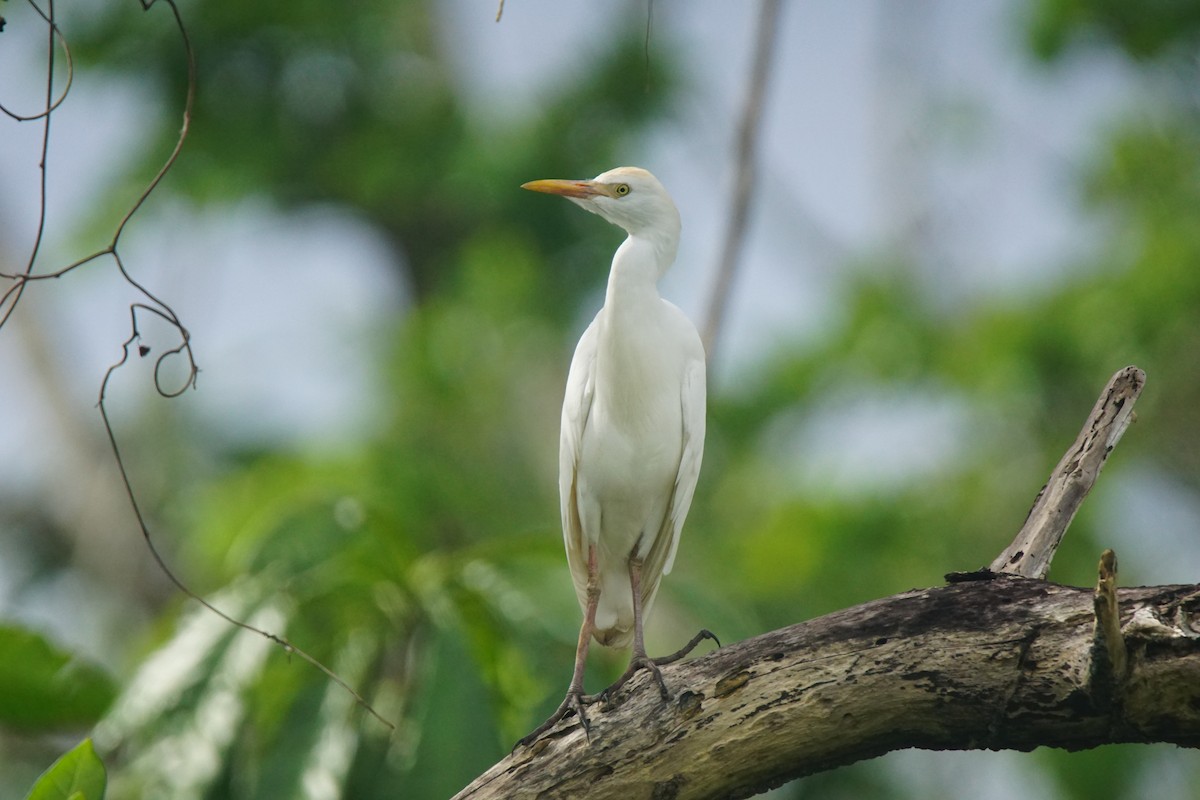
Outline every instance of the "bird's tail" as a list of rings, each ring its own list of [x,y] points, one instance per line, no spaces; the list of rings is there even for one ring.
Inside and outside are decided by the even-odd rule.
[[[634,619],[628,579],[619,587],[606,585],[602,590],[597,613],[594,634],[596,641],[603,645],[616,648],[630,647],[634,637]],[[643,624],[648,619],[656,596],[659,581],[655,580],[651,585],[642,585],[642,614]]]
[[[633,638],[633,632],[632,627],[628,629],[614,628],[603,630],[597,629],[594,633],[594,638],[601,644],[609,647],[618,648],[625,648],[631,645]]]

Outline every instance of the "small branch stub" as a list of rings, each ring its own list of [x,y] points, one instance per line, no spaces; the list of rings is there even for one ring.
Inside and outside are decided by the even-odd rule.
[[[1127,672],[1127,651],[1121,628],[1116,590],[1117,570],[1117,559],[1113,550],[1107,548],[1101,555],[1098,568],[1098,579],[1094,597],[1095,622],[1088,681],[1096,695],[1111,696],[1125,679]]]
[[[1014,540],[990,565],[990,571],[1040,579],[1045,578],[1056,550],[1082,502],[1094,484],[1107,458],[1133,419],[1133,406],[1145,383],[1145,372],[1135,366],[1128,366],[1115,373],[1100,395],[1092,411],[1074,443],[1065,453],[1036,499],[1022,528]]]

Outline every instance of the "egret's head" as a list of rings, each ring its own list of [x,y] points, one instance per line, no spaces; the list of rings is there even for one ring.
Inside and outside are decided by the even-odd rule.
[[[592,180],[537,180],[521,185],[524,189],[563,196],[585,209],[595,213],[633,235],[678,237],[680,226],[679,214],[673,201],[657,178],[646,170],[635,167],[619,167],[603,173]]]

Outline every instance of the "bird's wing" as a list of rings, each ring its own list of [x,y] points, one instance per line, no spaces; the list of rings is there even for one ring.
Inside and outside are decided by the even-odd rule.
[[[705,363],[702,357],[688,366],[682,385],[681,396],[683,448],[667,518],[671,527],[670,543],[662,573],[667,575],[672,569],[683,525],[691,505],[701,468],[706,430],[706,384]]]
[[[581,606],[586,603],[587,553],[578,506],[577,477],[581,443],[593,403],[596,349],[597,345],[597,325],[594,321],[585,331],[576,348],[570,367],[566,386],[561,418],[559,480],[561,517],[565,548],[576,592]]]
[[[692,360],[686,368],[681,385],[680,399],[682,415],[682,452],[673,490],[660,532],[647,556],[643,570],[642,599],[643,609],[647,611],[652,604],[661,576],[671,572],[683,526],[692,501],[700,472],[706,428],[706,389],[705,362],[700,348],[700,356]]]

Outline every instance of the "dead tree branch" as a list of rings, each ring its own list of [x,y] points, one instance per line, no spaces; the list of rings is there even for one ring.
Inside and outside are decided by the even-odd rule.
[[[889,597],[756,637],[662,672],[675,694],[665,705],[646,677],[635,680],[610,712],[593,714],[590,744],[574,720],[496,765],[459,794],[457,798],[684,798],[745,797],[802,776],[905,748],[1030,750],[1041,745],[1080,750],[1107,743],[1159,741],[1200,747],[1200,586],[1166,586],[1121,590],[1128,675],[1113,687],[1090,685],[1094,616],[1092,591],[1016,577],[996,576]],[[1151,626],[1131,630],[1131,621],[1154,620]]]
[[[1145,373],[1136,366],[1128,366],[1115,373],[1103,391],[1074,443],[1065,453],[1036,499],[1021,530],[1015,539],[990,565],[991,571],[1044,579],[1049,570],[1050,564],[1066,530],[1097,478],[1107,458],[1133,419],[1133,406],[1145,383]]]
[[[528,748],[519,748],[463,790],[456,798],[742,798],[809,774],[905,748],[1030,750],[1043,745],[1077,750],[1118,742],[1166,742],[1200,748],[1200,584],[1116,589],[1116,554],[1103,552],[1096,589],[1071,588],[1041,580],[1073,516],[1129,422],[1146,375],[1136,367],[1126,367],[1109,380],[1079,436],[1053,472],[1016,539],[987,570],[947,575],[950,585],[899,594],[765,634],[662,671],[675,694],[665,704],[644,677],[631,682],[613,698],[612,707],[593,715],[590,739],[570,717]]]

